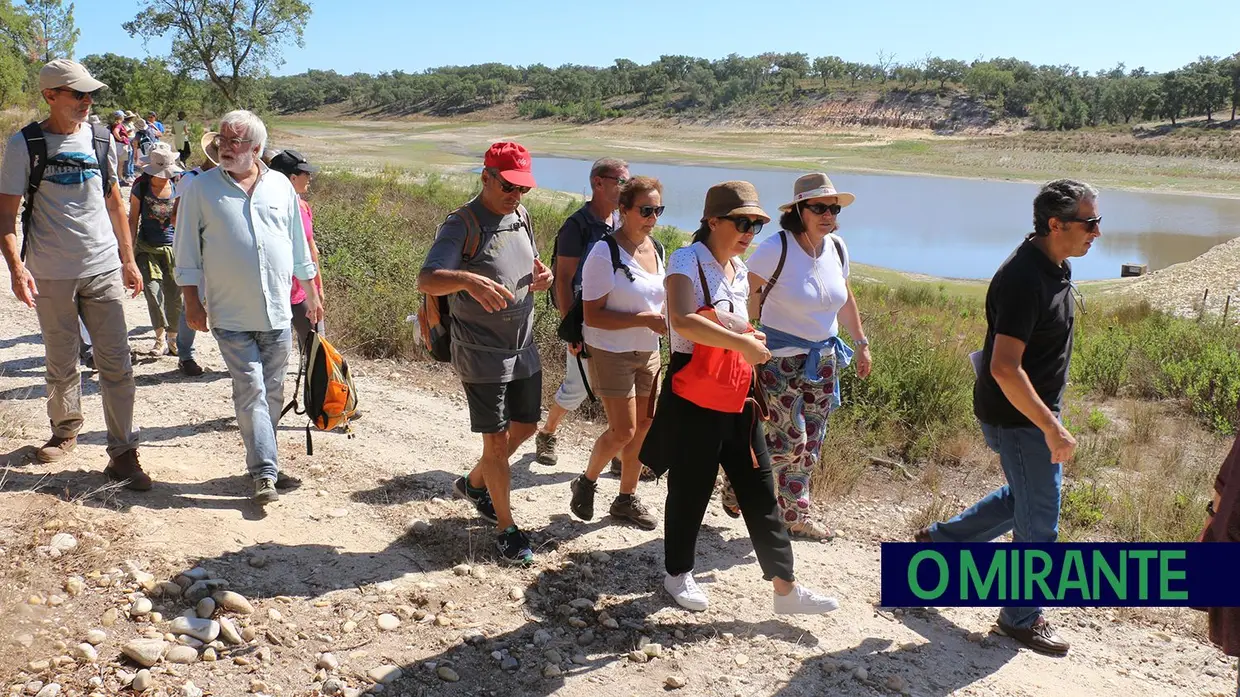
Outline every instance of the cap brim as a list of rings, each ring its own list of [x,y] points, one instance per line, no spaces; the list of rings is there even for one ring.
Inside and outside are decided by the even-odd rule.
[[[805,199],[800,202],[811,200],[814,198],[825,198],[836,197],[838,204],[842,207],[847,207],[857,200],[855,194],[844,192],[838,192],[833,194],[826,194]],[[797,205],[798,201],[794,201],[782,205],[778,208],[782,212],[786,212],[791,210]]]
[[[502,178],[509,183],[514,185],[532,188],[536,188],[536,182],[533,173],[516,170],[510,170],[508,171],[502,171],[499,173]]]
[[[771,222],[771,217],[761,208],[757,206],[746,206],[734,209],[728,213],[728,216],[747,215],[752,215],[762,217],[764,224]]]
[[[320,171],[320,168],[318,166],[307,163],[300,163],[297,168],[299,171],[312,174]]]
[[[93,92],[100,89],[107,88],[106,84],[91,77],[82,77],[69,82],[62,86],[82,92]]]
[[[178,165],[172,165],[165,167],[157,167],[152,165],[148,165],[142,169],[144,174],[170,179],[176,174],[184,172]]]

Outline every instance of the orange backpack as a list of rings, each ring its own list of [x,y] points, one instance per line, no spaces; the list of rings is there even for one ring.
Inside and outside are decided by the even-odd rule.
[[[348,364],[338,351],[319,333],[312,331],[308,335],[303,352],[293,399],[281,412],[281,417],[291,410],[300,415],[305,414],[309,420],[306,427],[307,455],[313,455],[310,425],[321,431],[330,431],[342,426],[352,438],[348,423],[357,411],[357,394]],[[303,375],[304,379],[303,407],[297,410],[298,393],[303,387]]]

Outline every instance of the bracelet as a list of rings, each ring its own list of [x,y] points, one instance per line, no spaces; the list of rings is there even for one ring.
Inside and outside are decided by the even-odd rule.
[[[854,341],[855,345],[859,347],[864,347],[869,346],[870,342],[867,338],[863,338]]]
[[[1206,509],[1208,515],[1212,517],[1216,515],[1216,512],[1213,500],[1207,502]]]

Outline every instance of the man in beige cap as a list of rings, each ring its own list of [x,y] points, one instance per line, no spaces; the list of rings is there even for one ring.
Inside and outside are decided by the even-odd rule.
[[[106,127],[86,124],[96,91],[106,87],[75,61],[55,60],[43,67],[39,76],[40,90],[50,110],[49,119],[29,125],[9,140],[0,173],[0,248],[7,263],[15,296],[37,312],[45,348],[47,394],[52,436],[36,453],[37,460],[47,463],[63,460],[74,450],[83,421],[78,360],[80,316],[91,336],[102,395],[109,461],[105,474],[135,490],[148,490],[152,483],[138,462],[138,431],[132,426],[135,389],[123,305],[126,288],[135,296],[143,290],[116,177],[114,143]],[[24,239],[20,254],[15,221],[24,197],[28,200],[22,218]]]

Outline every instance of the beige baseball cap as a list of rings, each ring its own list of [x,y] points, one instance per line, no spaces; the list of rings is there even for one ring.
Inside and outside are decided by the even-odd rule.
[[[82,92],[93,92],[108,86],[93,78],[85,67],[79,63],[66,59],[58,59],[50,62],[41,69],[39,75],[39,84],[40,90],[63,88],[73,89]]]

